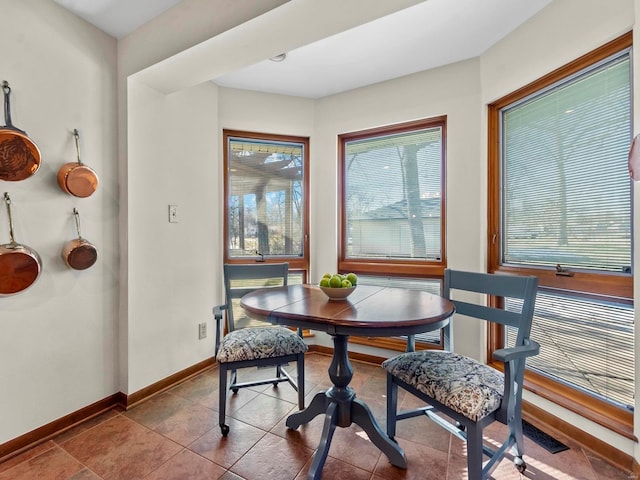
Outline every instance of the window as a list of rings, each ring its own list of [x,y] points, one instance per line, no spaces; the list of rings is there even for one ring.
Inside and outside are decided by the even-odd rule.
[[[446,116],[339,135],[341,210],[340,249],[338,269],[342,272],[354,272],[360,275],[360,283],[383,284],[391,286],[410,283],[412,287],[440,292],[440,280],[446,265],[444,235],[445,229],[444,164]],[[387,341],[368,339],[367,343],[390,348]],[[395,340],[395,347],[404,349],[404,341]],[[424,344],[434,344],[432,337],[422,339]]]
[[[225,262],[244,263],[259,261],[288,261],[291,270],[302,270],[305,278],[308,270],[308,184],[307,173],[309,143],[307,138],[224,130],[225,153],[224,157],[225,179],[225,218],[224,222],[225,248]]]
[[[631,35],[627,34],[489,106],[489,263],[490,271],[538,275],[540,284],[531,336],[541,344],[541,354],[528,362],[527,381],[536,392],[625,435],[630,435],[634,387],[634,320],[632,300],[632,193],[627,164],[627,157],[632,134]],[[509,342],[510,332],[491,331],[491,348],[496,349]],[[518,308],[508,298],[504,308]]]

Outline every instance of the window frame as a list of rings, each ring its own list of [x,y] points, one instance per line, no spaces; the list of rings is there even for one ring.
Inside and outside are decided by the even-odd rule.
[[[224,172],[223,231],[224,238],[223,247],[223,258],[225,263],[238,264],[244,264],[253,263],[257,261],[269,263],[278,263],[284,261],[288,262],[290,271],[300,271],[303,276],[303,281],[306,282],[308,277],[310,255],[309,246],[309,159],[310,155],[309,146],[309,138],[289,135],[254,132],[227,129],[223,129],[223,168]],[[230,164],[228,143],[230,137],[259,141],[266,141],[299,143],[303,145],[303,220],[303,256],[271,255],[265,256],[264,259],[256,257],[230,257],[228,248],[229,238],[229,174]]]
[[[442,283],[447,265],[446,246],[446,167],[447,115],[433,117],[340,134],[338,138],[338,202],[340,215],[338,233],[338,272],[352,272],[364,275],[376,275],[396,277],[428,278],[438,280]],[[380,136],[389,135],[436,127],[441,129],[441,213],[440,226],[441,232],[440,245],[441,251],[440,260],[359,259],[346,257],[348,243],[346,205],[346,142]],[[406,338],[380,338],[351,336],[349,342],[402,352],[406,349]],[[441,334],[440,345],[416,341],[416,349],[441,349],[443,344]]]
[[[488,227],[487,232],[488,272],[538,276],[541,289],[568,291],[585,296],[613,299],[618,302],[633,303],[633,274],[596,272],[573,269],[572,276],[556,275],[555,269],[549,267],[501,265],[501,147],[500,114],[501,109],[546,88],[622,51],[632,47],[632,33],[629,32],[617,38],[488,105]],[[535,372],[526,370],[524,388],[538,395],[628,438],[633,438],[633,412]],[[500,364],[492,360],[492,353],[502,345],[504,340],[504,329],[497,326],[490,326],[488,333],[487,357],[494,368],[501,368]],[[490,298],[491,305],[502,305],[501,299]]]
[[[339,271],[392,276],[403,276],[443,278],[446,265],[446,150],[446,116],[439,116],[430,118],[378,127],[355,132],[346,133],[338,135],[338,147],[339,171],[338,180],[340,220],[339,224],[338,267]],[[388,259],[363,259],[347,258],[347,226],[346,203],[346,142],[374,137],[408,132],[429,128],[441,128],[442,135],[441,146],[441,212],[440,227],[441,235],[440,240],[441,256],[440,260],[426,260],[414,259],[410,260]]]

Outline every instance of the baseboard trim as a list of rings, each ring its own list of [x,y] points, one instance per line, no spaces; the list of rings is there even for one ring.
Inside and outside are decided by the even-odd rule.
[[[106,411],[119,405],[118,394],[114,394],[60,418],[0,445],[0,463],[41,443],[50,439],[66,430],[92,418]]]
[[[171,387],[189,379],[216,364],[215,358],[212,357],[167,377],[130,395],[119,392],[44,425],[0,445],[0,463],[56,436],[65,431],[110,409],[119,407],[126,410]]]
[[[197,375],[203,371],[215,365],[216,361],[214,357],[211,357],[180,371],[173,374],[140,390],[129,395],[119,394],[124,396],[122,405],[125,409],[129,409],[147,399]]]

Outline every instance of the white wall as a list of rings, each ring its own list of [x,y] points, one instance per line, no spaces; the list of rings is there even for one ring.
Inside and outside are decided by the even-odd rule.
[[[35,249],[42,256],[43,274],[31,288],[16,295],[0,298],[0,444],[117,392],[117,380],[118,198],[118,184],[116,166],[116,41],[48,0],[0,0],[3,24],[0,34],[0,80],[7,80],[12,88],[11,101],[13,124],[27,132],[43,154],[41,166],[34,176],[19,182],[0,182],[0,193],[10,192],[16,240]],[[79,199],[63,193],[57,185],[56,176],[60,165],[76,160],[73,128],[79,129],[81,160],[97,172],[100,182],[97,190],[91,197]],[[83,235],[97,247],[98,259],[95,265],[84,271],[70,270],[59,256],[64,243],[76,237],[72,208],[79,209]],[[3,200],[0,212],[0,244],[9,242],[6,210]]]
[[[212,356],[214,340],[211,307],[222,300],[216,294],[216,287],[221,267],[219,257],[221,233],[216,183],[219,173],[216,151],[218,142],[217,101],[217,88],[209,82],[168,96],[162,95],[132,80],[129,84],[129,129],[136,134],[129,135],[128,177],[129,181],[128,226],[129,285],[128,308],[128,394]],[[168,223],[168,204],[178,206],[178,223]],[[198,340],[198,325],[205,321],[211,334],[205,340]]]

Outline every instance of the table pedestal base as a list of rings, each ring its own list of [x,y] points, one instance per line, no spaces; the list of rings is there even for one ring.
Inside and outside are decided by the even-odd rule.
[[[406,458],[402,449],[384,433],[375,420],[369,408],[363,401],[356,399],[354,390],[348,385],[353,375],[353,370],[349,361],[347,349],[348,335],[333,335],[334,351],[332,361],[328,371],[334,386],[325,392],[316,394],[307,408],[288,417],[286,423],[287,428],[296,429],[301,425],[308,423],[320,414],[326,414],[323,430],[319,445],[307,477],[310,480],[319,480],[327,457],[332,437],[336,427],[348,427],[353,423],[359,425],[368,436],[371,441],[387,456],[391,464],[401,468],[406,468]]]

